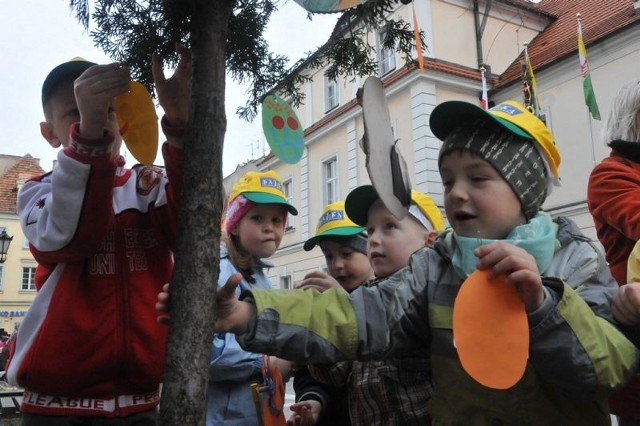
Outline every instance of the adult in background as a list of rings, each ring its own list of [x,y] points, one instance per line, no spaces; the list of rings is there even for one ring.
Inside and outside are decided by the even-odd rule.
[[[614,99],[602,130],[603,139],[611,149],[611,154],[592,170],[588,186],[588,206],[594,220],[598,238],[603,245],[612,274],[620,286],[627,284],[627,260],[635,244],[640,238],[640,81],[635,80],[622,87]],[[637,377],[624,388],[610,398],[610,413],[617,414],[619,426],[640,425],[640,377]],[[616,314],[615,300],[630,297],[632,290],[637,290],[640,297],[640,284],[621,289],[614,300],[614,314],[617,320],[629,327],[625,330],[637,345],[640,334],[639,320]]]

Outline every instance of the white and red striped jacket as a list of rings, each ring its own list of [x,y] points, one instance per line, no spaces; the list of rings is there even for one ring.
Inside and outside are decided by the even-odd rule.
[[[165,168],[138,165],[126,170],[122,156],[116,161],[110,158],[108,146],[115,140],[108,131],[101,140],[85,140],[78,135],[78,124],[71,126],[71,144],[58,154],[58,166],[51,172],[27,181],[18,196],[18,209],[22,226],[38,265],[36,275],[37,294],[21,325],[7,372],[9,380],[25,389],[21,411],[38,414],[98,416],[113,417],[149,410],[159,403],[158,388],[162,378],[167,328],[156,322],[155,302],[162,285],[170,280],[173,267],[172,249],[176,238],[180,192],[182,184],[182,150],[167,143],[162,146]],[[176,133],[163,122],[165,134]]]

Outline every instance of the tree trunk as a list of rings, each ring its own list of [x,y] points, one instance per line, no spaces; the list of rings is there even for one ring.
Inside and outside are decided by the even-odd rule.
[[[208,368],[212,346],[215,292],[219,271],[220,221],[224,194],[222,184],[222,151],[226,126],[225,103],[225,52],[229,18],[236,0],[195,0],[195,12],[192,18],[192,52],[193,64],[191,114],[184,146],[185,159],[179,234],[175,258],[176,264],[171,287],[171,321],[168,340],[159,421],[160,425],[203,425],[205,420]]]

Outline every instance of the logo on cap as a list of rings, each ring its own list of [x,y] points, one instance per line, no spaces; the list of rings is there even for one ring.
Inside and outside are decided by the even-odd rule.
[[[493,110],[497,110],[505,113],[506,114],[513,116],[517,115],[522,114],[522,111],[512,105],[506,104],[503,103],[498,105],[493,108],[490,109]]]
[[[329,210],[323,214],[319,220],[318,228],[320,228],[321,227],[329,222],[335,221],[339,221],[344,219],[344,211],[336,210]]]
[[[280,183],[277,179],[273,178],[264,177],[260,178],[260,185],[263,187],[267,187],[274,188],[278,190],[282,191],[282,187]]]

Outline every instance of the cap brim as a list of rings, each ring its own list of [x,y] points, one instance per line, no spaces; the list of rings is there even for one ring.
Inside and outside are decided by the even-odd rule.
[[[466,122],[476,119],[484,119],[488,118],[504,127],[508,130],[517,135],[528,139],[532,139],[531,135],[516,125],[492,114],[487,110],[468,102],[460,101],[446,101],[436,106],[430,116],[429,123],[432,133],[439,139],[444,141],[451,131],[459,127]]]
[[[281,204],[294,216],[298,214],[297,209],[288,203],[280,197],[275,195],[261,192],[245,192],[240,195],[242,195],[249,200],[256,203],[263,204]]]
[[[363,227],[340,227],[338,228],[330,229],[311,238],[304,243],[303,247],[305,251],[309,251],[313,249],[322,239],[333,236],[352,236],[360,234],[364,231]]]
[[[348,194],[345,200],[345,211],[350,219],[355,223],[363,227],[366,227],[368,219],[368,212],[371,206],[376,200],[380,199],[375,189],[372,185],[365,185],[356,188]]]

